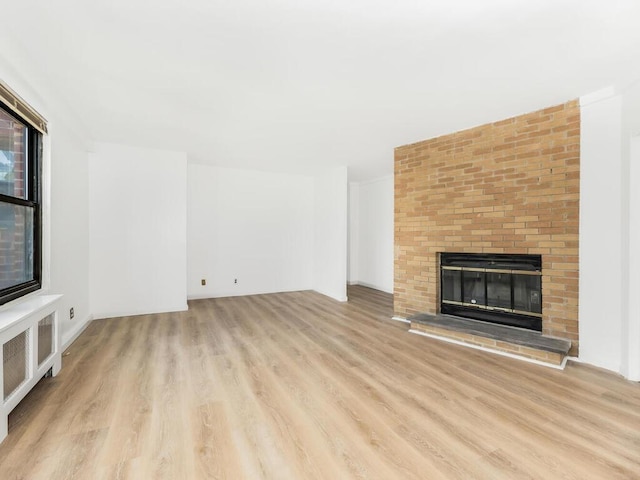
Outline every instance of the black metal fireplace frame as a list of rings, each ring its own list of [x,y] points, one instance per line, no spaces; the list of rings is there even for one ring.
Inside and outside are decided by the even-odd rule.
[[[514,308],[514,275],[527,275],[539,277],[541,285],[542,263],[540,255],[482,254],[454,253],[440,253],[440,313],[470,318],[488,322],[508,325],[542,332],[542,296],[541,287],[536,296],[540,306],[540,312],[522,311]],[[509,278],[511,291],[511,301],[509,307],[486,305],[488,299],[486,273],[493,274],[499,274]],[[464,289],[463,272],[476,272],[477,276],[484,275],[484,294],[485,304],[480,304],[464,302]],[[448,271],[450,275],[460,271],[460,301],[453,301],[444,298],[443,271]]]

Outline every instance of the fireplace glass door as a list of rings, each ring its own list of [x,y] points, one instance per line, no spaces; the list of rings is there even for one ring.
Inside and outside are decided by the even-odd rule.
[[[533,275],[518,275],[514,277],[514,286],[513,290],[514,298],[514,309],[518,311],[529,312],[533,312],[538,314],[542,314],[541,294],[541,277]]]
[[[462,271],[463,285],[463,303],[473,305],[485,305],[485,294],[486,290],[485,279],[485,273],[477,271]]]
[[[441,253],[441,312],[495,323],[499,323],[541,331],[542,304],[541,291],[541,256],[524,255],[445,254]]]
[[[500,273],[486,272],[487,282],[487,306],[499,309],[510,309],[512,304],[511,291],[512,287],[511,283],[512,279],[512,274],[503,272]]]

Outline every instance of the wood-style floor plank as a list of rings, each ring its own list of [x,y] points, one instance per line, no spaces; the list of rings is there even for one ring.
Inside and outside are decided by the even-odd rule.
[[[576,479],[640,479],[640,385],[594,368],[570,363],[563,372],[410,334],[405,324],[392,321],[391,295],[362,287],[349,287],[349,303],[339,303],[311,291],[192,301],[189,311],[93,321],[63,357],[63,369],[57,377],[42,380],[11,414],[9,435],[0,448],[0,479],[349,479]]]

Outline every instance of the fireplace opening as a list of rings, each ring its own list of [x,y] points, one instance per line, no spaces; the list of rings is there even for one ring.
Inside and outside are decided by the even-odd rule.
[[[509,325],[538,331],[542,330],[541,255],[475,254],[451,253],[440,253],[441,290],[440,313],[454,315],[489,322]]]

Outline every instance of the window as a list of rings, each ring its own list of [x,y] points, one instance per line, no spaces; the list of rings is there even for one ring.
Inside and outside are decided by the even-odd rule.
[[[41,191],[40,187],[42,146],[42,134],[30,121],[15,112],[15,108],[9,108],[10,103],[0,102],[0,305],[33,291],[38,290],[41,286]]]

